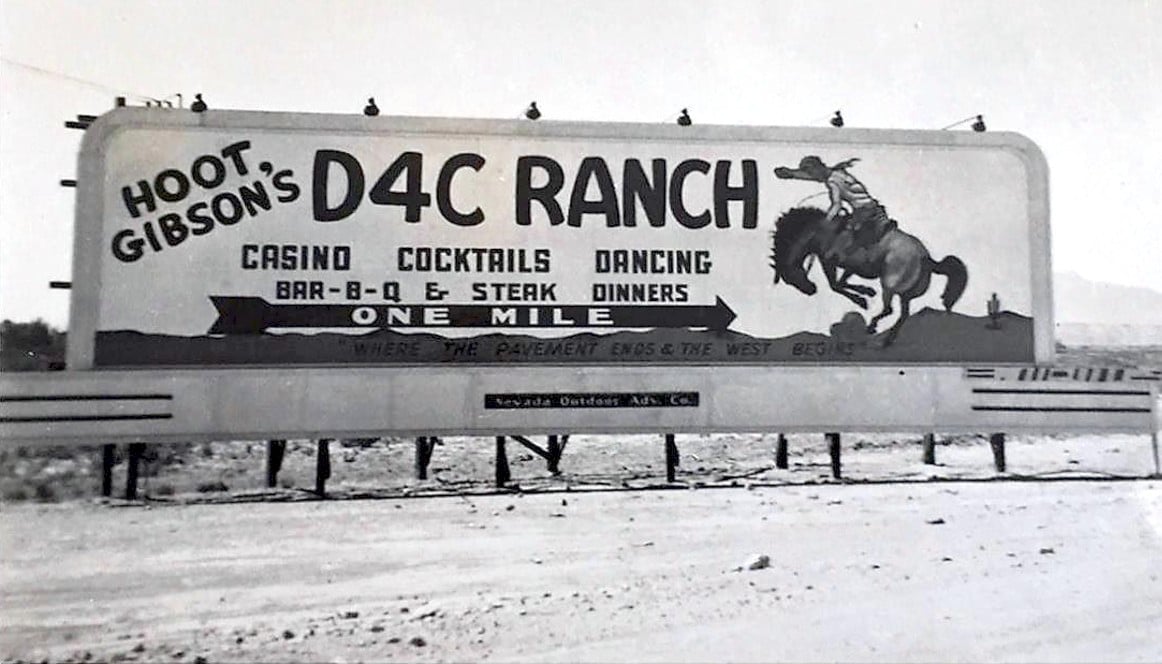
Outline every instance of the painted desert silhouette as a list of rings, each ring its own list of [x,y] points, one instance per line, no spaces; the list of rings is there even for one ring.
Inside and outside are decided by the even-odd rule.
[[[926,308],[906,320],[893,344],[883,346],[883,334],[867,335],[861,314],[849,313],[826,333],[802,332],[779,338],[763,338],[732,331],[657,329],[600,334],[586,333],[546,339],[525,334],[489,334],[453,339],[430,333],[401,333],[386,328],[357,335],[329,332],[184,337],[125,331],[98,332],[96,340],[95,365],[102,368],[149,366],[273,366],[461,364],[618,364],[622,363],[679,364],[951,363],[1012,363],[1033,362],[1033,326],[1031,318],[1004,310],[994,317],[978,317]]]

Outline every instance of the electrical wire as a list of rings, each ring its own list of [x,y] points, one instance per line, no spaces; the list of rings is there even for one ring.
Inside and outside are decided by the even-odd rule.
[[[977,115],[972,115],[968,117],[941,128],[942,131],[947,130],[972,120],[976,119]]]
[[[0,57],[0,62],[46,76],[66,81],[107,92],[136,97],[141,100],[154,101],[154,97],[107,85],[103,83],[26,63],[3,57]]]

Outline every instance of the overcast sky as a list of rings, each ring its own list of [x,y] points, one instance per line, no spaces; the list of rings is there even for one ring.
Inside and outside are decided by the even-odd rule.
[[[48,280],[70,278],[74,190],[58,187],[59,179],[73,177],[80,134],[61,125],[77,113],[99,114],[111,107],[115,95],[126,95],[133,104],[182,92],[187,106],[196,91],[214,108],[357,113],[372,94],[386,114],[514,118],[535,98],[548,119],[665,122],[686,106],[697,123],[759,125],[821,125],[839,108],[851,126],[937,129],[981,112],[991,129],[1021,132],[1041,145],[1050,164],[1054,270],[1078,272],[1089,279],[1156,288],[1162,283],[1162,189],[1157,184],[1162,173],[1162,0],[1086,0],[859,2],[810,0],[806,2],[431,2],[184,2],[0,0],[0,317],[25,320],[40,316],[63,328],[67,322],[68,292],[48,290]]]

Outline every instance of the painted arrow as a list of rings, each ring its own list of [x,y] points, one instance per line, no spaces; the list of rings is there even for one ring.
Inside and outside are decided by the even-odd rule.
[[[211,300],[218,312],[218,317],[210,329],[209,334],[259,334],[269,329],[292,328],[401,328],[468,327],[491,328],[702,328],[724,331],[736,317],[735,312],[718,296],[714,305],[602,305],[504,304],[482,305],[448,304],[272,304],[258,297],[210,296]]]

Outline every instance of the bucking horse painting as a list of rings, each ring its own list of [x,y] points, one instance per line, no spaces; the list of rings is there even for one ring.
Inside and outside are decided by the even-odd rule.
[[[785,282],[808,296],[816,294],[817,287],[808,277],[811,261],[818,260],[831,289],[865,310],[876,291],[871,286],[849,283],[853,276],[880,281],[882,308],[868,323],[868,332],[874,334],[880,321],[894,313],[893,300],[899,298],[900,316],[880,341],[884,347],[892,344],[910,314],[911,301],[929,291],[933,272],[947,278],[941,301],[949,312],[964,292],[968,277],[967,267],[957,256],[950,255],[937,262],[918,238],[899,229],[895,221],[888,218],[883,208],[847,170],[856,160],[829,167],[816,157],[811,156],[803,159],[798,169],[779,167],[775,172],[780,179],[801,179],[825,183],[832,198],[832,207],[828,210],[808,206],[791,208],[780,216],[775,225],[771,258],[775,284]]]

